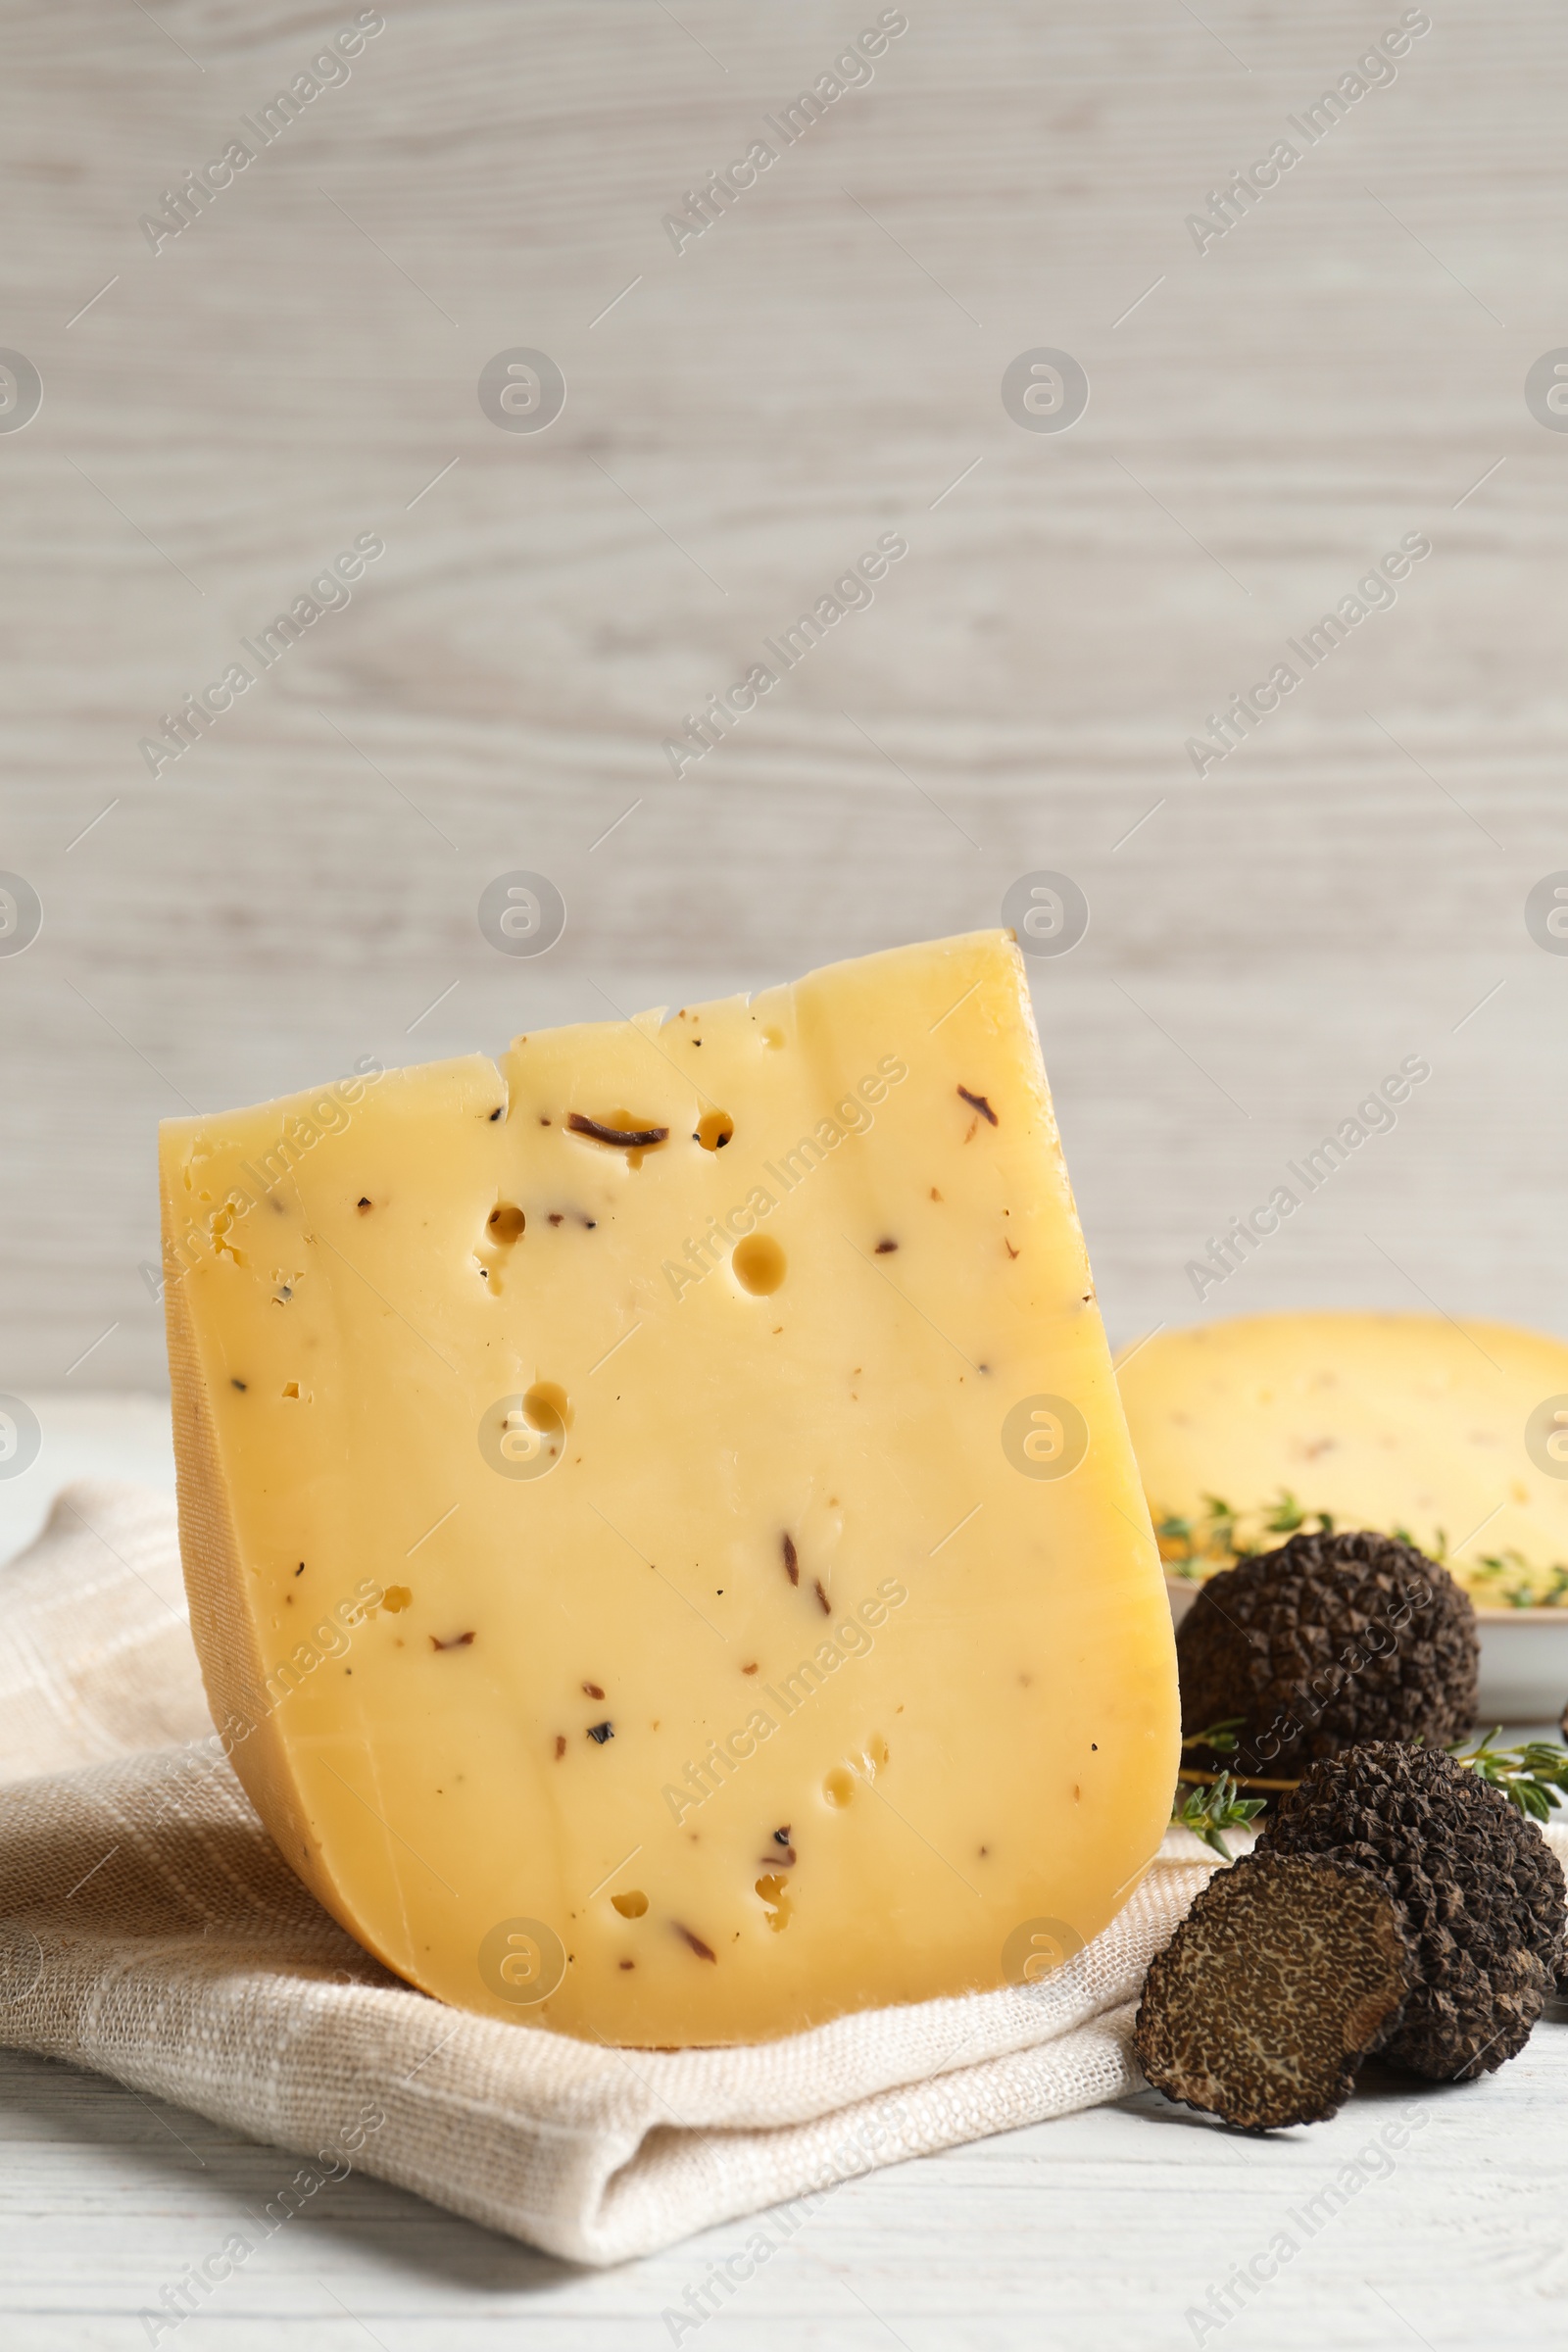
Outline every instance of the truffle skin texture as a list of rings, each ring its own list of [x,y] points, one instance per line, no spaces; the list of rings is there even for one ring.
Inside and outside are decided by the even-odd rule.
[[[1246,2130],[1260,2131],[1324,2120],[1349,2095],[1362,2057],[1386,2039],[1415,1978],[1416,1965],[1399,1905],[1373,1877],[1336,1860],[1269,1854],[1248,1857],[1214,1874],[1167,1948],[1152,1963],[1135,2024],[1134,2050],[1150,2082],[1170,2097]]]
[[[1380,2055],[1417,2074],[1440,2080],[1469,2080],[1495,2069],[1523,2047],[1564,1956],[1565,1883],[1561,1865],[1538,1827],[1469,1769],[1439,1751],[1380,1743],[1316,1764],[1268,1821],[1255,1852],[1321,1856],[1353,1865],[1375,1877],[1399,1903],[1416,1955],[1417,1981]]]
[[[1177,1634],[1184,1733],[1191,1736],[1226,1719],[1241,1718],[1234,1769],[1262,1777],[1295,1777],[1315,1760],[1364,1742],[1393,1740],[1441,1747],[1467,1735],[1476,1720],[1479,1648],[1472,1602],[1443,1567],[1397,1540],[1364,1530],[1330,1535],[1298,1534],[1278,1549],[1217,1574],[1200,1590]]]

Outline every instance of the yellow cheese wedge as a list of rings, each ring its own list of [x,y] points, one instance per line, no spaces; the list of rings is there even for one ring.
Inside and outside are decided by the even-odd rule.
[[[1559,1603],[1568,1593],[1568,1345],[1513,1327],[1417,1314],[1322,1311],[1262,1315],[1157,1334],[1124,1360],[1118,1380],[1163,1554],[1177,1573],[1203,1577],[1327,1514],[1337,1526],[1401,1535],[1446,1564],[1482,1607]]]
[[[293,1869],[356,1937],[411,1982],[466,2008],[612,2042],[677,2045],[772,2037],[854,2009],[1030,1980],[1107,1923],[1159,1843],[1179,1750],[1169,1612],[1055,1130],[1020,958],[1008,933],[987,933],[865,957],[750,999],[517,1038],[507,1054],[377,1074],[262,1107],[172,1122],[162,1131],[167,1291],[183,1545],[194,1631],[214,1710],[248,1792]]]

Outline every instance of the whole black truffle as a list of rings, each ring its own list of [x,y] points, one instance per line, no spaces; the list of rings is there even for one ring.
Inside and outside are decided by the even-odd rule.
[[[1388,2037],[1416,1976],[1416,1962],[1399,1904],[1371,1875],[1336,1860],[1272,1854],[1251,1856],[1214,1874],[1167,1947],[1152,1962],[1135,2023],[1134,2050],[1149,2082],[1168,2096],[1247,2130],[1261,2132],[1332,2116],[1349,2093],[1362,2057]]]
[[[1523,2047],[1564,1956],[1565,1884],[1562,1867],[1538,1828],[1475,1773],[1439,1751],[1386,1742],[1319,1762],[1268,1819],[1254,1853],[1325,1857],[1370,1874],[1397,1901],[1415,1954],[1417,1980],[1380,2055],[1420,2075],[1440,2080],[1469,2079],[1494,2070]]]
[[[1228,1719],[1241,1718],[1233,1768],[1254,1776],[1293,1777],[1314,1760],[1364,1742],[1388,1739],[1441,1747],[1468,1734],[1476,1719],[1479,1649],[1472,1602],[1445,1569],[1401,1541],[1366,1531],[1297,1535],[1281,1547],[1217,1574],[1199,1591],[1178,1632],[1177,1646],[1184,1732],[1191,1736]]]

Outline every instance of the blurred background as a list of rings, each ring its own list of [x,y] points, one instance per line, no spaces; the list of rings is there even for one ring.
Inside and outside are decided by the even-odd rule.
[[[253,1101],[350,1069],[498,1048],[516,1030],[754,988],[838,957],[1048,908],[1031,970],[1047,1060],[1111,1335],[1292,1302],[1423,1306],[1563,1327],[1563,951],[1548,919],[1568,855],[1561,551],[1568,502],[1562,70],[1568,30],[1544,0],[1444,6],[1146,0],[1095,7],[461,1],[333,13],[262,2],[59,0],[9,26],[0,466],[8,735],[0,943],[7,1142],[0,1176],[1,1384],[38,1413],[44,1446],[18,1488],[44,1504],[85,1425],[145,1466],[164,1422],[154,1131],[161,1117]],[[1205,1286],[1191,1264],[1410,1055],[1432,1074],[1244,1267]],[[548,878],[567,918],[548,953],[502,954],[478,919],[486,886],[518,870]],[[760,661],[779,680],[696,758],[688,724]],[[887,533],[907,545],[863,602],[832,588]],[[821,636],[790,668],[763,648],[813,612]],[[1300,682],[1245,721],[1233,705],[1285,663]]]

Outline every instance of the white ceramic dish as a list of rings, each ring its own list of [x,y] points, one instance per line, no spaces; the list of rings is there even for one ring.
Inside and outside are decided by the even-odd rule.
[[[1508,1610],[1477,1609],[1481,1646],[1480,1679],[1480,1726],[1556,1724],[1568,1699],[1568,1608]],[[1166,1576],[1174,1622],[1179,1624],[1200,1587],[1190,1581]]]

